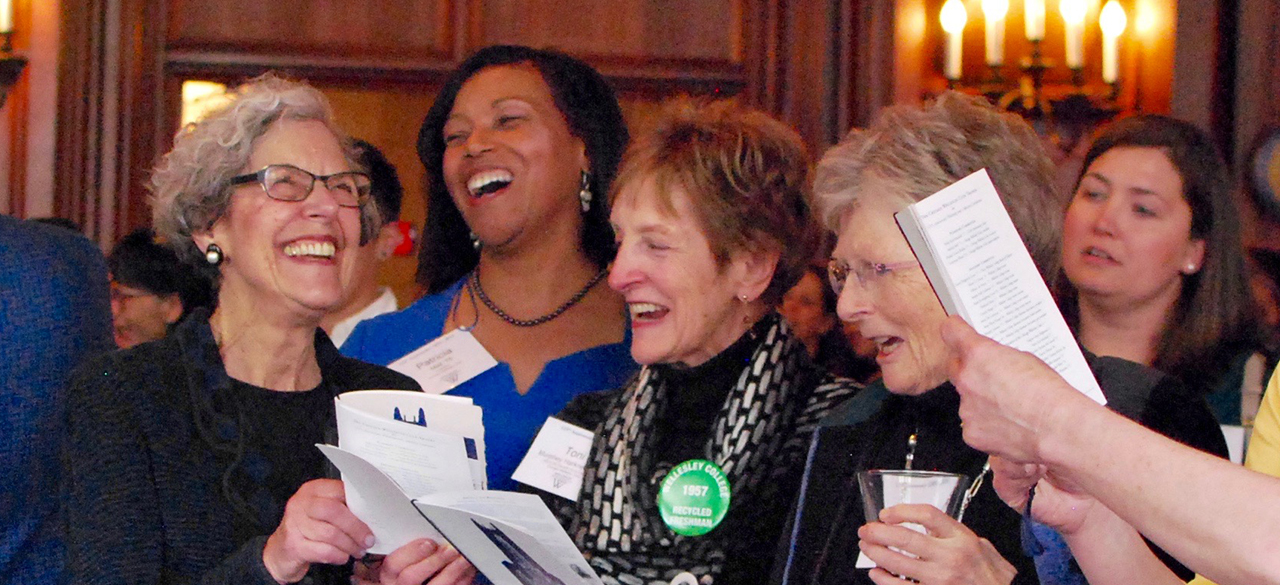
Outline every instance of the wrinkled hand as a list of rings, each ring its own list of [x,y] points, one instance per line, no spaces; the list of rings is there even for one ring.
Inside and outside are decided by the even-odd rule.
[[[366,549],[374,544],[374,537],[368,527],[347,509],[342,482],[330,479],[318,479],[304,483],[286,504],[283,518],[275,531],[268,539],[263,551],[264,564],[273,577],[280,583],[292,583],[303,579],[312,563],[343,564],[351,557],[361,557]]]
[[[1053,528],[1064,535],[1071,535],[1083,527],[1091,514],[1101,505],[1093,498],[1073,484],[1048,472],[1040,465],[1014,463],[994,456],[990,461],[993,474],[993,487],[1004,502],[1020,513],[1024,511],[1033,485],[1035,490],[1031,513],[1033,519]]]
[[[356,563],[355,583],[362,585],[467,585],[473,582],[477,570],[450,545],[440,546],[432,540],[423,538],[410,542],[375,563]]]
[[[949,378],[960,394],[961,402],[959,413],[963,421],[963,435],[966,443],[979,450],[1017,462],[1040,462],[1040,441],[1047,424],[1062,405],[1073,400],[1089,400],[1068,385],[1059,375],[1033,355],[997,343],[980,335],[959,317],[951,317],[943,324],[942,335],[951,353],[948,369]]]
[[[910,578],[927,585],[1009,585],[1016,573],[1014,567],[1004,560],[989,541],[974,534],[970,529],[933,506],[922,504],[903,504],[883,510],[879,522],[868,523],[859,529],[859,549],[878,565],[868,576],[879,585],[899,585],[903,582],[896,575]],[[923,534],[899,524],[906,522],[922,525],[928,533]],[[913,558],[889,548],[893,547],[920,558]]]

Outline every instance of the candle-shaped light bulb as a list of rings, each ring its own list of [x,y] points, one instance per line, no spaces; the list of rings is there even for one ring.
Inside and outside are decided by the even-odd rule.
[[[1065,30],[1065,59],[1067,67],[1078,70],[1083,64],[1083,42],[1084,22],[1087,10],[1084,0],[1060,0],[1060,11],[1063,18]]]
[[[1102,76],[1105,83],[1115,83],[1118,76],[1118,52],[1119,38],[1127,26],[1127,17],[1124,10],[1116,0],[1109,0],[1104,6],[1101,12],[1099,24],[1103,35],[1103,43]]]
[[[988,65],[995,66],[1003,65],[1005,21],[1009,6],[1008,0],[982,0],[981,6],[985,21],[985,29],[986,61]]]
[[[1044,39],[1045,23],[1045,0],[1026,0],[1024,9],[1025,31],[1026,38],[1030,41],[1040,41]]]
[[[967,22],[967,12],[961,0],[947,0],[942,7],[940,14],[940,22],[946,35],[946,45],[944,65],[944,74],[947,79],[956,80],[960,78],[961,72],[963,37],[963,30]]]
[[[0,34],[11,33],[13,30],[13,0],[0,0]]]

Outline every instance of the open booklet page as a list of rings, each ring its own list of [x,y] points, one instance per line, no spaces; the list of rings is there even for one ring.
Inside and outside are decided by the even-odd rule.
[[[374,535],[377,543],[367,551],[373,554],[389,554],[404,545],[419,538],[428,538],[441,543],[443,538],[426,519],[418,513],[411,500],[397,483],[371,463],[356,455],[329,445],[316,445],[341,472],[347,505],[353,514],[368,526]]]
[[[980,333],[998,342],[1035,355],[1051,367],[1071,385],[1099,403],[1106,401],[1079,347],[1000,199],[985,169],[972,174],[896,214],[897,220],[947,313],[960,315]]]
[[[464,398],[446,397],[406,391],[370,390],[342,394],[335,399],[339,446],[318,446],[342,473],[348,507],[372,529],[378,542],[370,552],[384,555],[417,537],[440,537],[416,512],[410,503],[410,496],[450,491],[484,489],[486,483],[481,409]]]
[[[340,446],[316,445],[341,472],[348,508],[372,530],[377,543],[368,552],[386,555],[420,537],[451,543],[494,584],[597,585],[600,581],[540,497],[528,494],[485,490],[484,480],[482,412],[467,399],[414,392],[380,391],[349,392],[335,399]]]
[[[473,491],[434,494],[413,501],[423,515],[488,579],[496,585],[599,585],[601,581],[540,498],[536,495],[494,491]]]
[[[384,390],[367,390],[345,393],[334,399],[340,447],[373,463],[393,478],[410,494],[431,493],[430,485],[415,483],[414,476],[433,482],[459,480],[462,471],[467,471],[473,487],[478,490],[487,487],[482,409],[472,403],[469,398],[426,394],[419,392]],[[460,455],[464,465],[457,465]]]

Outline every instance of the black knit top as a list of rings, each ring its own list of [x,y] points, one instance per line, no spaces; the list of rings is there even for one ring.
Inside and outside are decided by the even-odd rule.
[[[200,312],[183,322],[165,339],[104,356],[78,369],[70,382],[63,451],[67,562],[66,579],[74,583],[95,584],[244,583],[275,584],[261,558],[267,536],[276,529],[286,501],[304,481],[323,477],[325,467],[314,445],[333,433],[333,397],[344,391],[375,388],[418,389],[412,380],[389,370],[343,357],[319,329],[314,343],[323,381],[315,390],[295,393],[273,392],[231,380],[227,375],[207,321],[208,314]],[[314,565],[304,583],[349,583],[346,568]]]

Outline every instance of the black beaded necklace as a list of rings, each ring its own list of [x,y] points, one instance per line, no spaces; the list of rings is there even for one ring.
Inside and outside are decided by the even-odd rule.
[[[521,327],[533,327],[550,321],[556,318],[583,299],[589,291],[605,277],[608,272],[608,268],[602,268],[574,295],[567,301],[548,314],[532,319],[523,320],[514,318],[497,306],[487,295],[480,284],[479,271],[479,266],[472,272],[469,284],[484,305],[491,311],[509,324]]]

